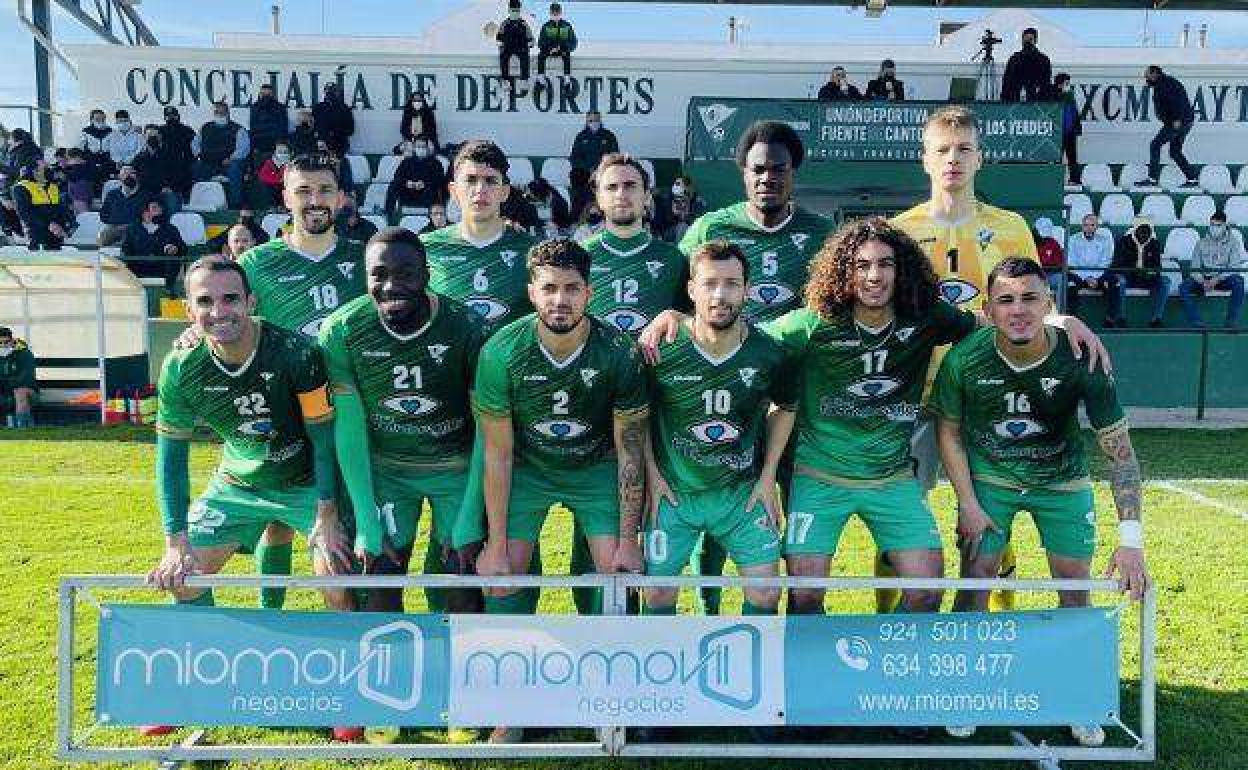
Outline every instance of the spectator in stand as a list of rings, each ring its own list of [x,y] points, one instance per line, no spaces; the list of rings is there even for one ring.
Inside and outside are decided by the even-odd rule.
[[[1059,310],[1070,315],[1077,315],[1080,301],[1079,293],[1081,289],[1104,290],[1108,302],[1111,293],[1118,294],[1118,276],[1107,272],[1113,261],[1114,247],[1113,239],[1104,231],[1099,231],[1099,218],[1094,214],[1087,214],[1081,219],[1081,233],[1068,239],[1066,247],[1066,260],[1068,267],[1065,286],[1061,283],[1061,273],[1050,277],[1050,284],[1058,303]],[[1116,318],[1116,314],[1110,314],[1110,318]]]
[[[1051,275],[1053,270],[1060,271],[1065,263],[1065,255],[1062,246],[1058,240],[1052,237],[1051,231],[1041,232],[1033,226],[1032,235],[1036,245],[1037,253],[1041,265],[1046,269],[1046,273]]]
[[[692,178],[686,175],[681,175],[674,180],[669,192],[663,193],[655,192],[654,215],[651,222],[651,230],[657,236],[667,241],[678,242],[692,223],[705,212],[705,201],[698,195]]]
[[[236,208],[241,204],[244,167],[250,153],[250,138],[246,129],[231,119],[228,105],[223,100],[213,104],[213,120],[203,125],[198,136],[192,141],[192,150],[198,158],[194,171],[196,181],[212,180],[221,175],[227,178],[227,199],[230,207]]]
[[[374,223],[360,215],[354,194],[346,195],[343,205],[339,210],[335,224],[335,231],[349,241],[366,243],[379,231]]]
[[[1245,295],[1245,282],[1248,277],[1242,270],[1248,269],[1248,262],[1243,245],[1228,226],[1225,213],[1218,211],[1211,216],[1207,234],[1198,241],[1192,253],[1190,268],[1191,274],[1180,284],[1180,293],[1186,318],[1190,326],[1204,329],[1206,325],[1201,316],[1196,298],[1214,290],[1230,291],[1225,324],[1228,329],[1238,328]]]
[[[571,240],[582,242],[603,229],[605,217],[595,201],[591,200],[584,207]]]
[[[879,76],[868,83],[866,94],[866,98],[871,100],[904,101],[904,82],[896,79],[896,67],[893,59],[885,59],[881,62]]]
[[[864,98],[857,87],[848,82],[846,70],[840,66],[835,66],[828,81],[820,89],[816,98],[821,101],[856,100]]]
[[[537,230],[538,236],[551,237],[569,233],[574,223],[570,213],[570,206],[561,193],[543,177],[537,177],[526,187],[526,196],[533,205],[540,224]]]
[[[445,204],[439,203],[430,207],[428,223],[421,229],[420,234],[429,233],[447,226],[448,222]]]
[[[85,153],[79,147],[71,147],[67,151],[64,159],[61,164],[61,170],[64,176],[67,195],[76,214],[89,210],[94,193],[95,181],[93,166],[86,161]]]
[[[154,197],[151,193],[143,190],[136,170],[133,165],[124,165],[118,173],[121,186],[110,190],[103,200],[100,213],[102,227],[97,237],[97,245],[101,247],[117,246],[125,239],[129,227],[138,223],[147,204]]]
[[[161,203],[157,200],[150,200],[144,208],[139,223],[128,228],[121,247],[123,260],[135,275],[141,277],[156,277],[165,279],[167,289],[174,290],[181,262],[173,258],[186,256],[188,249],[179,231],[165,219]],[[142,257],[165,257],[157,260],[136,259]]]
[[[239,210],[237,222],[230,229],[241,227],[247,230],[253,244],[264,244],[271,238],[256,219],[255,211],[249,208],[244,208]],[[224,253],[229,236],[228,229],[209,240],[208,245],[210,253]]]
[[[387,216],[393,217],[400,207],[428,209],[433,203],[446,201],[444,185],[445,176],[443,168],[434,155],[434,149],[427,140],[404,141],[401,148],[404,158],[399,164],[387,189],[385,208]]]
[[[589,187],[590,177],[604,155],[620,151],[618,141],[613,132],[603,126],[601,114],[596,111],[586,113],[586,126],[576,135],[569,155],[570,171],[569,178],[571,189],[571,217],[579,221],[582,210],[593,197]]]
[[[1194,110],[1185,88],[1179,80],[1163,72],[1159,65],[1149,65],[1144,78],[1152,90],[1154,114],[1162,123],[1162,127],[1150,143],[1149,177],[1136,183],[1141,186],[1157,186],[1160,173],[1160,154],[1162,146],[1169,145],[1169,155],[1186,177],[1185,188],[1199,188],[1198,175],[1187,160],[1182,150],[1184,142],[1194,123]]]
[[[224,234],[224,239],[219,250],[220,254],[231,261],[236,261],[248,250],[257,244],[252,233],[246,225],[236,224],[229,227]]]
[[[1038,49],[1038,31],[1030,27],[1022,31],[1021,39],[1022,43],[1021,49],[1010,56],[1003,75],[1000,96],[1002,102],[1038,101],[1048,96],[1052,79],[1050,58]]]
[[[411,95],[403,111],[400,128],[400,133],[404,141],[412,142],[422,140],[428,143],[435,153],[439,151],[441,147],[438,136],[436,118],[433,107],[429,103],[426,95],[418,92]]]
[[[41,159],[22,168],[20,181],[11,189],[15,207],[28,241],[29,249],[59,250],[73,226],[74,218],[56,183],[49,180],[47,163]]]
[[[303,110],[297,114],[296,125],[290,136],[291,158],[315,152],[317,147],[317,138],[313,119],[311,111]]]
[[[515,83],[510,73],[511,58],[515,57],[519,59],[520,79],[525,81],[529,80],[530,62],[530,50],[534,44],[534,37],[528,22],[524,19],[521,0],[508,0],[508,16],[499,25],[495,38],[499,46],[500,73],[507,88],[514,89]]]
[[[8,185],[3,177],[10,176],[9,157],[10,150],[9,145],[11,137],[10,132],[0,123],[0,188],[7,189]]]
[[[1081,185],[1081,170],[1078,164],[1077,153],[1077,141],[1082,132],[1082,125],[1079,110],[1076,103],[1070,75],[1066,73],[1060,73],[1055,76],[1051,91],[1045,96],[1048,100],[1061,102],[1062,111],[1062,138],[1068,176],[1072,185]]]
[[[132,163],[134,159],[143,147],[144,137],[143,131],[134,125],[130,118],[129,113],[125,110],[118,110],[115,114],[115,130],[109,137],[109,153],[114,165],[118,168],[123,165]]]
[[[507,198],[500,207],[500,216],[513,228],[528,234],[540,237],[544,235],[543,224],[538,216],[536,208],[528,197],[527,189],[516,186],[511,186]]]
[[[196,137],[194,130],[180,122],[180,114],[176,107],[169,106],[164,109],[164,125],[159,128],[161,145],[169,164],[168,186],[178,195],[181,203],[188,200],[193,178],[194,156],[193,144]]]
[[[136,156],[132,164],[137,173],[140,189],[152,197],[158,197],[162,202],[165,213],[169,216],[181,210],[181,199],[174,190],[176,170],[169,153],[162,143],[160,127],[150,125],[145,131],[145,140],[144,147]]]
[[[0,190],[0,237],[0,245],[9,245],[15,237],[24,237],[24,232],[20,218],[17,213],[16,205],[13,199],[11,189],[7,186],[2,186]]]
[[[113,129],[107,123],[106,113],[101,109],[92,109],[89,122],[81,131],[77,145],[85,154],[86,162],[92,167],[95,184],[92,191],[93,197],[99,194],[104,181],[115,175],[117,168],[112,159],[109,150]]]
[[[341,156],[348,152],[351,138],[356,130],[352,109],[346,104],[339,86],[335,83],[328,83],[324,88],[322,101],[313,106],[312,116],[317,138],[324,141],[335,154]]]
[[[264,187],[269,197],[269,207],[282,207],[282,199],[284,172],[286,166],[292,158],[291,147],[284,141],[279,141],[275,146],[273,154],[262,163],[257,172],[257,177]]]
[[[352,192],[354,188],[353,172],[349,163],[345,161],[345,157],[335,152],[325,140],[318,139],[316,152],[328,156],[335,168],[340,190],[346,193]]]
[[[253,165],[257,164],[262,158],[266,158],[274,152],[276,144],[287,139],[289,128],[288,106],[276,99],[273,83],[265,83],[260,88],[257,98],[250,107],[249,124],[252,148],[254,153]]]
[[[14,428],[34,428],[32,409],[38,390],[36,379],[35,358],[24,340],[15,338],[11,329],[7,327],[0,327],[0,415],[4,416],[6,426]]]
[[[1116,241],[1110,272],[1117,278],[1116,282],[1104,281],[1109,316],[1104,323],[1106,327],[1126,327],[1127,323],[1122,311],[1122,306],[1127,288],[1140,288],[1149,290],[1152,303],[1149,327],[1162,328],[1166,300],[1169,295],[1171,279],[1161,271],[1161,248],[1150,221],[1144,217],[1136,217],[1131,228]]]
[[[20,128],[14,128],[9,139],[9,152],[8,161],[11,177],[18,177],[22,169],[43,161],[44,157],[43,150],[36,144],[28,131]]]
[[[570,57],[578,43],[575,32],[571,24],[562,17],[562,6],[557,2],[550,5],[550,19],[544,23],[539,33],[538,46],[537,71],[539,75],[545,74],[546,60],[552,56],[561,58],[563,65],[563,75],[570,75]]]

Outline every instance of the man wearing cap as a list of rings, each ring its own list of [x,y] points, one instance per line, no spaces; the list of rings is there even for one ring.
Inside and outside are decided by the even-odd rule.
[[[879,76],[868,83],[866,98],[870,100],[883,101],[904,101],[904,83],[895,77],[896,68],[893,59],[884,59],[881,63]]]

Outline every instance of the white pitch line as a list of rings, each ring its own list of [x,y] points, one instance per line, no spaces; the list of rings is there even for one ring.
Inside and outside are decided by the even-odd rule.
[[[1242,519],[1248,520],[1248,512],[1238,510],[1232,506],[1180,485],[1179,483],[1167,481],[1155,481],[1153,485],[1188,498],[1196,502],[1236,516]]]

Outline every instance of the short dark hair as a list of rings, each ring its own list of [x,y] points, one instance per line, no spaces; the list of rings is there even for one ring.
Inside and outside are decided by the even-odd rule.
[[[296,172],[305,173],[326,172],[333,176],[336,184],[338,179],[337,175],[338,167],[336,160],[328,153],[315,152],[300,154],[289,161],[285,168],[285,173]]]
[[[0,338],[12,339],[14,335],[10,327],[0,326]]]
[[[124,118],[128,120],[130,116],[127,110],[123,109],[120,109],[115,112],[114,118],[118,120]]]
[[[1024,35],[1030,34],[1036,36],[1038,39],[1038,30],[1034,27],[1029,27],[1024,29],[1023,29],[1021,34]]]
[[[693,250],[689,257],[690,276],[696,273],[696,267],[699,262],[708,261],[720,261],[735,260],[741,265],[743,277],[747,282],[750,277],[750,269],[748,260],[741,248],[735,244],[723,239],[717,239],[702,243]]]
[[[598,165],[591,175],[590,182],[591,189],[597,190],[598,179],[608,168],[616,166],[629,166],[635,169],[640,175],[643,182],[643,188],[647,191],[651,189],[651,181],[647,172],[640,162],[631,154],[619,152],[613,152],[603,156]]]
[[[1227,222],[1227,216],[1224,210],[1219,209],[1212,213],[1210,217],[1210,221],[1213,222],[1214,221],[1223,223]]]
[[[416,232],[403,227],[389,226],[380,230],[367,241],[366,248],[376,245],[383,246],[390,245],[410,247],[420,256],[422,262],[426,262],[427,268],[427,253],[423,243]]]
[[[1154,74],[1162,74],[1163,70],[1161,66],[1156,64],[1152,64],[1148,66],[1146,72]]]
[[[557,2],[550,3],[550,12],[552,13],[561,12],[562,10],[561,4]]]
[[[541,267],[576,270],[588,284],[590,280],[591,255],[577,242],[568,238],[554,238],[539,242],[530,248],[526,256],[526,265],[530,282],[534,279],[537,269]]]
[[[510,166],[506,156],[502,149],[492,141],[480,139],[466,141],[456,153],[452,162],[452,177],[457,171],[460,165],[469,162],[480,163],[498,171],[507,179]]]
[[[1018,256],[1011,256],[998,263],[989,273],[986,280],[986,293],[991,295],[992,287],[998,278],[1016,278],[1028,276],[1033,276],[1037,277],[1047,284],[1047,276],[1039,262],[1029,258]]]
[[[243,288],[244,294],[248,296],[252,294],[251,284],[244,269],[237,262],[230,260],[222,260],[219,255],[210,255],[196,260],[188,266],[184,275],[184,292],[189,298],[189,283],[193,274],[199,270],[206,270],[210,272],[232,272],[239,276]]]
[[[805,153],[803,144],[797,133],[789,124],[778,121],[757,121],[749,127],[739,140],[736,151],[736,163],[741,168],[745,168],[747,155],[754,144],[780,144],[785,146],[791,157],[793,168],[798,169],[803,162]]]
[[[1058,73],[1054,78],[1054,82],[1056,85],[1060,85],[1070,81],[1072,77],[1067,73]]]

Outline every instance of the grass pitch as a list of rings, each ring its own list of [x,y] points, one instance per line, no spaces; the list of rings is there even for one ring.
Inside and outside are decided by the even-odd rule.
[[[0,496],[0,524],[6,556],[0,566],[0,767],[27,770],[66,767],[52,758],[55,698],[56,585],[60,575],[74,573],[142,574],[156,562],[163,546],[150,478],[154,451],[150,432],[127,428],[0,431],[4,489]],[[1248,431],[1134,431],[1147,482],[1145,504],[1150,570],[1159,590],[1158,692],[1159,760],[1153,767],[1169,770],[1244,770],[1248,764]],[[75,654],[79,682],[78,724],[90,724],[90,689],[94,666],[94,609],[85,604],[80,611],[80,638]],[[1133,724],[1138,692],[1137,624],[1135,613],[1124,614],[1123,707]],[[864,528],[855,523],[848,529],[835,567],[839,575],[869,574],[873,552]],[[315,742],[327,740],[323,731],[212,730],[211,742]],[[426,767],[617,767],[627,760],[565,761],[421,762]],[[542,540],[548,571],[566,572],[568,521],[554,516]],[[1094,569],[1102,571],[1116,537],[1108,485],[1096,483],[1101,538]],[[789,767],[854,768],[867,766],[922,770],[950,770],[973,765],[899,760],[872,762],[789,762]],[[1026,520],[1017,527],[1021,577],[1046,575],[1034,528]],[[218,447],[205,441],[192,448],[192,472],[196,490],[204,484],[215,463]],[[750,768],[757,761],[644,761],[644,766],[688,770],[705,767]],[[829,609],[841,612],[870,612],[870,595],[833,594]],[[947,486],[938,489],[933,500],[945,533],[952,531],[952,495]],[[100,730],[91,743],[114,745],[138,743],[132,731]],[[326,770],[343,762],[230,763],[247,768],[305,767]],[[546,592],[542,611],[567,613],[572,605],[567,592]],[[218,603],[255,606],[255,591],[221,591]],[[295,609],[320,607],[318,596],[293,590],[287,606]],[[837,731],[836,740],[877,740],[878,733]],[[1058,731],[1027,730],[1033,740],[1066,741]],[[253,569],[249,558],[237,557],[226,571],[248,573]],[[1023,606],[1050,605],[1052,596],[1019,597]],[[974,768],[1022,768],[1024,763],[976,762]],[[359,763],[396,770],[413,766],[403,761]],[[297,549],[296,572],[308,573],[308,558]],[[423,595],[411,591],[409,609],[424,609]],[[436,732],[409,734],[404,740],[438,740]],[[738,607],[739,595],[725,598],[728,612]],[[735,740],[734,735],[708,734],[708,740]],[[1122,734],[1111,729],[1111,741],[1125,745]],[[982,733],[999,742],[1004,734],[986,730]],[[154,600],[149,592],[128,599]],[[120,591],[100,599],[123,599]]]

